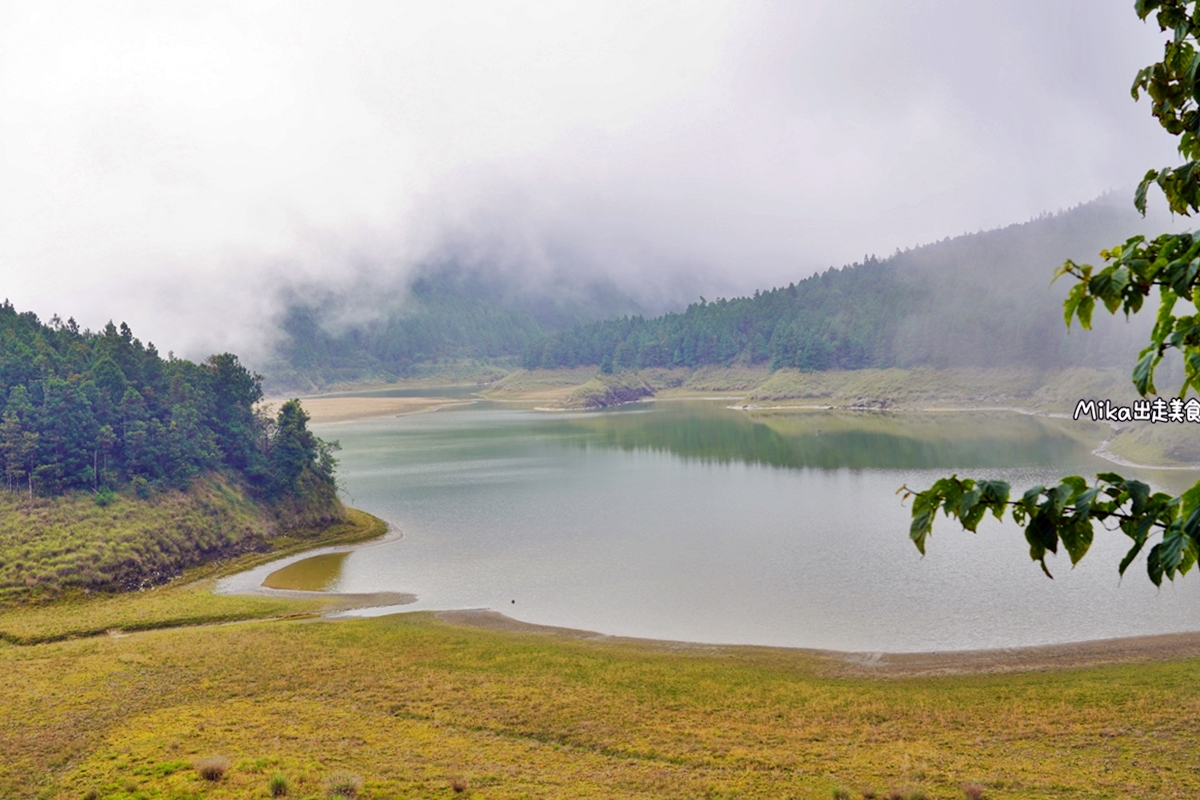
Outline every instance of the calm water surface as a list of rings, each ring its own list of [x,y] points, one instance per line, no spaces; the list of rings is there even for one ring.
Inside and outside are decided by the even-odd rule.
[[[1056,580],[1047,580],[1029,559],[1020,529],[989,521],[973,536],[940,519],[923,560],[907,538],[909,510],[895,493],[903,483],[921,489],[948,472],[1009,480],[1016,488],[1051,481],[1068,471],[1087,475],[1114,466],[1090,454],[1107,431],[1091,423],[1008,414],[856,414],[844,412],[744,412],[710,401],[662,402],[590,414],[549,414],[486,403],[435,413],[315,427],[320,436],[341,440],[341,473],[348,501],[393,523],[404,538],[352,551],[342,562],[331,586],[348,592],[413,591],[420,600],[402,610],[488,607],[526,621],[625,635],[717,643],[745,643],[868,651],[916,651],[1018,646],[1200,629],[1200,581],[1193,577],[1156,591],[1136,565],[1122,585],[1115,571],[1127,541],[1122,534],[1099,532],[1092,554],[1074,571],[1065,557],[1049,563]],[[1139,476],[1175,491],[1197,479],[1195,473],[1157,471]],[[246,576],[259,582],[269,569]]]

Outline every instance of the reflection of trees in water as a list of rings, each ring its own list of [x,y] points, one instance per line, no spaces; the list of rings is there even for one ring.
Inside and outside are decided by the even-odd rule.
[[[739,412],[683,405],[639,413],[617,413],[571,418],[566,425],[580,435],[569,438],[570,445],[582,448],[599,446],[624,450],[669,453],[688,459],[718,463],[743,462],[793,468],[947,468],[1045,466],[1057,465],[1082,457],[1088,449],[1066,435],[1047,428],[1034,418],[1009,416],[973,420],[973,424],[952,424],[949,430],[925,423],[906,424],[902,421],[849,415],[830,416],[770,415],[755,417]]]

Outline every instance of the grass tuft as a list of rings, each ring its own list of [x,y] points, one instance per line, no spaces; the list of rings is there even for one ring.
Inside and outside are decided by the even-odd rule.
[[[221,780],[230,767],[230,760],[221,756],[212,756],[200,760],[195,763],[195,768],[201,777],[208,781],[215,782]]]
[[[468,787],[468,781],[464,778],[457,777],[450,780],[450,787],[454,793],[458,794],[466,791]]]
[[[288,795],[290,788],[290,784],[286,776],[278,772],[271,775],[268,782],[268,786],[269,792],[272,797],[282,797]]]
[[[962,788],[965,797],[969,800],[981,800],[984,795],[984,787],[980,784],[965,784]]]
[[[345,770],[338,770],[326,777],[325,782],[326,797],[330,800],[355,800],[362,788],[363,780],[360,776]]]

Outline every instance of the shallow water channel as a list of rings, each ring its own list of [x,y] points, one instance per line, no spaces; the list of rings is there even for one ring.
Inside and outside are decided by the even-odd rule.
[[[1137,564],[1120,584],[1116,569],[1128,539],[1099,530],[1092,554],[1073,570],[1065,556],[1050,560],[1052,582],[1029,559],[1021,530],[989,519],[975,536],[940,518],[923,559],[907,538],[909,511],[895,492],[903,484],[922,489],[946,473],[1004,479],[1021,489],[1068,474],[1115,470],[1176,491],[1200,478],[1196,473],[1122,469],[1091,454],[1109,431],[1097,424],[1008,413],[880,413],[733,410],[715,401],[664,401],[593,413],[553,414],[487,402],[425,414],[316,426],[319,435],[342,442],[340,473],[348,502],[390,521],[404,536],[291,570],[302,577],[308,569],[325,588],[347,592],[414,591],[417,604],[359,614],[421,609],[491,608],[525,621],[624,635],[714,643],[739,643],[891,652],[1010,647],[1200,629],[1200,578],[1192,576],[1156,591]],[[260,582],[277,564],[238,579]]]

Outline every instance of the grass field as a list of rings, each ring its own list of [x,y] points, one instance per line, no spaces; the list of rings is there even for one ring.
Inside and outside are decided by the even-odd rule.
[[[270,617],[287,614],[312,613],[330,605],[331,601],[284,600],[273,597],[214,595],[211,590],[217,577],[316,546],[355,543],[379,537],[386,533],[386,524],[374,517],[354,509],[347,509],[347,521],[319,532],[299,531],[292,535],[275,537],[265,551],[251,553],[194,567],[169,584],[140,591],[120,593],[71,593],[54,602],[11,605],[0,610],[0,641],[18,644],[27,644],[80,636],[90,636],[117,629],[126,631]]]
[[[273,774],[289,784],[288,797],[326,797],[325,781],[338,771],[359,776],[364,798],[681,797],[810,797],[861,796],[964,797],[962,786],[974,784],[991,798],[1194,797],[1200,789],[1195,719],[1200,709],[1200,664],[1190,661],[1018,674],[889,680],[829,677],[811,654],[766,649],[693,647],[605,641],[483,630],[445,624],[425,612],[335,623],[290,621],[176,629],[0,649],[0,753],[0,795],[57,798],[266,798]],[[203,779],[195,765],[214,756],[229,766],[217,781]]]
[[[96,496],[85,491],[47,499],[0,491],[0,605],[35,598],[52,598],[65,592],[126,590],[161,583],[188,567],[241,552],[267,548],[274,522],[267,510],[251,501],[240,488],[216,475],[196,480],[187,491],[169,490],[141,500],[131,492],[110,495],[105,505],[98,505]]]

